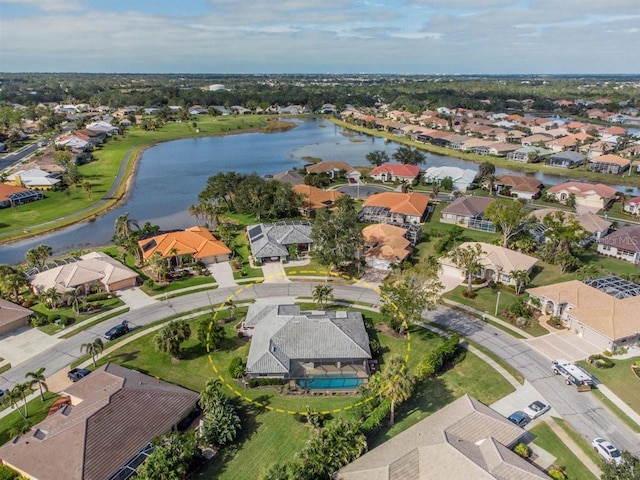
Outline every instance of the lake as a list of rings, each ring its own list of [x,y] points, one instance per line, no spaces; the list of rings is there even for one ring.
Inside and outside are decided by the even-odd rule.
[[[220,172],[233,170],[242,173],[273,174],[305,165],[305,158],[319,158],[323,160],[341,160],[353,165],[367,165],[366,154],[374,150],[385,150],[390,157],[400,145],[379,138],[347,131],[323,119],[295,120],[297,127],[286,132],[266,133],[252,133],[171,141],[151,147],[142,154],[131,191],[126,203],[91,222],[85,222],[48,234],[0,247],[0,263],[16,264],[23,261],[26,250],[42,244],[50,245],[57,256],[73,250],[102,246],[110,243],[116,217],[128,212],[130,218],[138,220],[141,224],[148,220],[164,229],[186,228],[195,224],[195,220],[188,212],[188,207],[198,202],[198,194],[205,187],[208,177]],[[424,167],[445,165],[476,169],[478,164],[451,157],[427,153]],[[554,184],[566,181],[566,176],[536,174],[544,184]],[[508,169],[498,168],[497,174],[517,173]]]

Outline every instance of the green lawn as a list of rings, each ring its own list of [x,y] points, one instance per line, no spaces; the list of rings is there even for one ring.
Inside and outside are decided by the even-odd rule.
[[[242,479],[257,478],[264,469],[273,463],[291,460],[309,435],[309,430],[292,415],[262,408],[240,401],[244,414],[243,436],[238,445],[225,451],[208,465],[198,478]],[[203,347],[193,338],[183,344],[183,360],[175,364],[167,355],[156,352],[152,344],[152,334],[133,341],[100,361],[113,361],[199,392],[209,378],[219,377],[214,368],[227,380],[227,366],[234,356],[247,357],[249,344],[235,336],[234,324],[242,320],[247,308],[243,307],[235,310],[236,320],[226,324],[227,339],[221,349],[209,356]],[[398,424],[392,432],[381,431],[379,438],[396,434],[466,392],[479,398],[486,403],[490,403],[512,391],[512,386],[496,372],[474,355],[468,353],[465,359],[441,377],[421,385],[416,394],[398,413]],[[304,411],[307,406],[322,411],[344,410],[339,414],[349,416],[350,409],[360,398],[352,396],[282,396],[272,388],[246,389],[240,384],[230,380],[229,385],[241,394],[271,408],[287,411]],[[411,326],[410,333],[411,353],[409,357],[409,368],[413,369],[423,355],[441,342],[441,338],[429,331]],[[407,340],[392,338],[379,334],[378,337],[386,355],[397,354],[404,356],[407,352]],[[382,319],[378,313],[363,311],[374,325]],[[189,321],[194,332],[198,320],[211,318],[208,314]],[[227,312],[221,312],[217,318],[226,318]]]
[[[566,474],[569,480],[576,480],[597,479],[577,457],[560,439],[544,421],[529,430],[537,437],[534,443],[553,455],[557,458],[556,465],[563,467]]]
[[[310,276],[327,276],[327,268],[321,265],[312,258],[307,265],[297,266],[290,266],[285,263],[284,265],[285,271],[288,276],[292,276],[296,275],[303,276],[307,275]]]
[[[640,380],[634,374],[631,369],[631,363],[640,361],[639,357],[621,360],[613,357],[615,363],[614,367],[607,369],[598,369],[592,366],[585,361],[580,362],[580,364],[618,396],[630,407],[638,413],[640,413]]]
[[[510,321],[501,313],[503,309],[516,302],[518,297],[509,290],[499,290],[500,296],[498,302],[498,292],[486,287],[476,290],[477,296],[473,299],[465,297],[461,294],[467,287],[460,286],[442,296],[446,298],[471,307],[481,312],[486,312],[491,315],[495,315],[497,303],[498,307],[498,317],[506,322]],[[512,325],[517,329],[534,336],[540,336],[549,333],[548,330],[543,327],[534,319],[531,326],[524,329],[519,328],[517,325]],[[511,330],[495,324],[494,325],[508,333],[513,334]]]
[[[45,392],[45,400],[43,403],[39,396],[27,403],[27,409],[28,415],[27,420],[30,425],[34,425],[46,418],[50,407],[59,396],[50,392]],[[0,419],[0,445],[2,445],[11,439],[11,433],[15,425],[21,425],[25,418],[16,410],[5,416]],[[24,406],[20,401],[20,408],[23,412]]]
[[[65,316],[69,318],[70,322],[68,326],[79,323],[92,317],[98,314],[106,312],[113,309],[124,305],[124,302],[118,298],[113,298],[97,302],[103,305],[101,309],[93,311],[88,314],[78,315],[71,307],[67,307],[55,309],[49,309],[43,303],[38,303],[32,306],[31,309],[45,316],[52,314],[57,314]],[[51,323],[38,328],[43,332],[52,335],[53,335],[65,329],[65,327],[54,323]]]
[[[563,419],[554,417],[553,421],[560,426],[569,437],[576,443],[583,453],[585,455],[591,459],[596,465],[600,465],[602,461],[602,457],[595,452],[592,447],[590,443],[587,441],[578,433]]]

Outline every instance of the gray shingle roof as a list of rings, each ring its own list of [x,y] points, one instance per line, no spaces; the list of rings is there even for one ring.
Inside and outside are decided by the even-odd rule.
[[[283,374],[288,372],[292,361],[333,361],[371,358],[368,337],[361,314],[357,312],[305,312],[295,305],[274,305],[266,306],[254,304],[250,306],[245,326],[254,329],[247,365],[248,372],[252,374]]]
[[[278,257],[287,256],[288,252],[287,245],[298,244],[312,244],[313,240],[311,236],[312,225],[308,222],[302,221],[300,222],[281,222],[273,224],[260,224],[248,226],[246,230],[248,235],[252,254],[255,258]]]

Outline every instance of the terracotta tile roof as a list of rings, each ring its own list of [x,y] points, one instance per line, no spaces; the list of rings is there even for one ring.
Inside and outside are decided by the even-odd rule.
[[[26,434],[0,447],[0,459],[35,478],[51,480],[104,480],[110,477],[152,439],[168,431],[194,407],[199,394],[161,381],[149,376],[108,362],[81,381],[71,385],[65,392],[71,399],[72,406],[64,407],[35,426]]]
[[[383,164],[372,169],[370,173],[371,176],[380,174],[385,173],[389,173],[394,176],[410,178],[414,178],[417,177],[421,170],[420,167],[414,165],[400,164]]]
[[[503,175],[499,177],[499,181],[501,184],[510,185],[513,190],[517,191],[538,192],[543,186],[542,182],[534,177],[529,177],[514,175]]]
[[[580,196],[585,197],[596,194],[605,199],[613,198],[617,192],[616,188],[603,184],[595,184],[571,181],[558,184],[553,186],[548,189],[548,193],[558,193],[564,191],[566,191],[579,197]]]
[[[362,230],[365,245],[370,246],[366,252],[365,256],[400,262],[406,258],[411,251],[410,242],[404,236],[407,231],[403,228],[387,224],[373,224],[366,227]]]
[[[466,248],[471,246],[480,245],[484,253],[481,260],[481,264],[486,267],[490,267],[500,273],[509,274],[516,270],[521,270],[528,271],[537,263],[537,258],[529,256],[501,246],[480,242],[465,242],[460,245],[460,248]],[[438,262],[445,265],[456,266],[449,257],[441,257]]]
[[[623,158],[617,155],[611,154],[606,155],[602,155],[597,157],[593,160],[593,163],[604,163],[613,164],[621,166],[628,166],[632,162],[628,159]]]
[[[335,190],[323,190],[319,188],[307,185],[295,185],[293,188],[294,193],[304,196],[304,205],[306,209],[311,209],[315,210],[334,205],[338,199],[342,198],[345,195]]]
[[[230,254],[231,250],[222,242],[216,239],[207,228],[195,226],[182,231],[172,232],[165,233],[141,240],[138,243],[143,253],[143,257],[145,260],[151,257],[155,252],[159,252],[163,258],[172,257],[176,255],[183,255],[190,254],[196,259],[220,255]]]
[[[3,183],[0,183],[0,202],[5,201],[10,201],[9,196],[16,193],[25,192],[29,191],[29,189],[22,187],[15,186]]]
[[[636,197],[629,199],[625,201],[625,204],[640,204],[640,196],[639,196],[637,197]]]
[[[611,295],[576,280],[528,289],[527,293],[541,299],[547,298],[557,304],[568,303],[573,306],[570,312],[571,317],[601,333],[611,340],[621,339],[633,335],[637,332],[640,321],[640,296],[618,299]]]
[[[372,206],[389,208],[391,212],[396,213],[415,216],[422,216],[427,208],[430,197],[424,194],[416,193],[382,192],[371,196],[364,202],[363,206]]]

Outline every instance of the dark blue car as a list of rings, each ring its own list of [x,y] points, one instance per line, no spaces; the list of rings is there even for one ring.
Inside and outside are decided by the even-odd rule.
[[[522,411],[517,411],[513,413],[507,419],[511,421],[511,422],[523,428],[529,423],[530,423],[531,419],[527,414]]]

